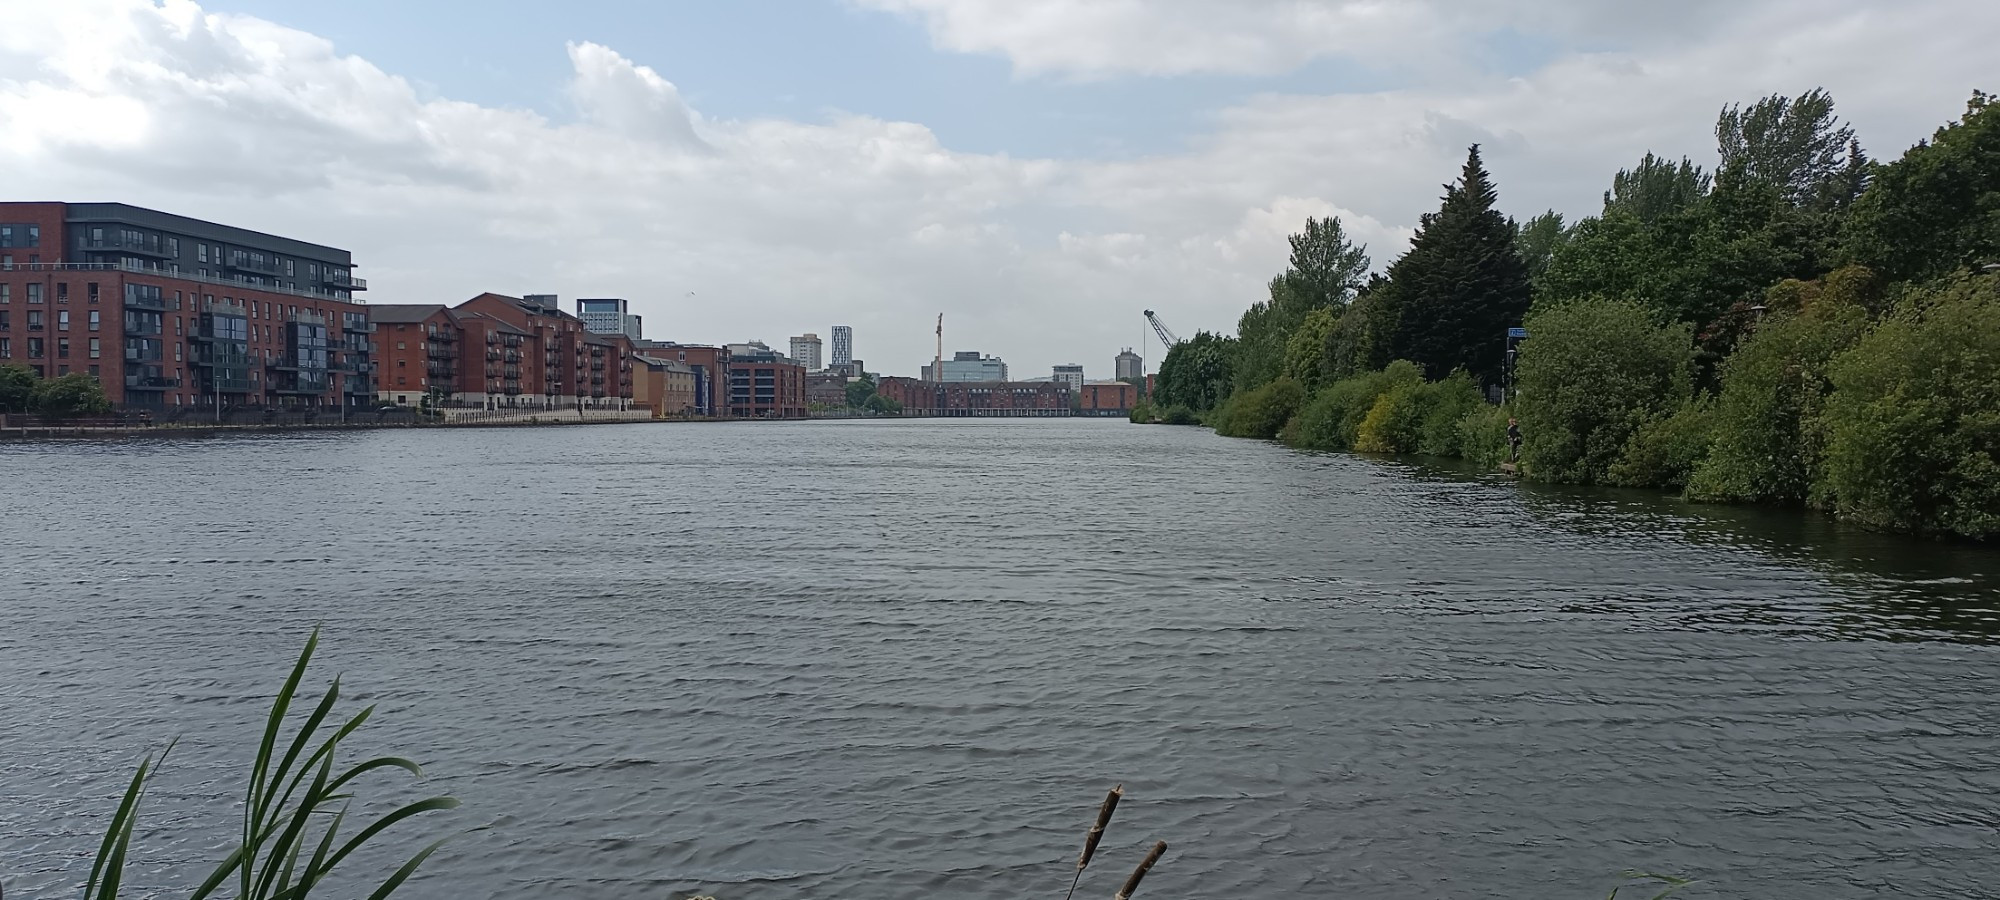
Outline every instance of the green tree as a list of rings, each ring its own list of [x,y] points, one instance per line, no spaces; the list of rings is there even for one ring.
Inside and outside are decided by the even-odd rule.
[[[1326,367],[1325,353],[1328,339],[1341,315],[1328,307],[1312,310],[1289,337],[1285,351],[1282,376],[1296,382],[1309,393],[1317,389],[1322,382]]]
[[[1169,349],[1156,378],[1156,406],[1162,408],[1180,407],[1199,412],[1213,409],[1230,393],[1234,378],[1233,370],[1237,354],[1234,340],[1205,331]]]
[[[1977,538],[2000,536],[2000,328],[2000,275],[1960,278],[1914,295],[1832,363],[1832,393],[1821,416],[1827,439],[1825,469],[1814,492],[1816,500],[1843,517],[1872,527]]]
[[[1644,224],[1651,224],[1695,206],[1710,190],[1713,179],[1685,157],[1677,164],[1648,152],[1634,169],[1622,169],[1614,176],[1612,188],[1604,194],[1604,216],[1624,214]]]
[[[1895,163],[1876,168],[1873,183],[1852,208],[1843,239],[1845,256],[1894,281],[1929,279],[1956,270],[2000,262],[2000,101],[1975,91],[1963,118],[1938,130],[1930,141],[1918,144]]]
[[[1337,319],[1327,334],[1322,355],[1322,383],[1356,376],[1366,372],[1380,370],[1389,363],[1402,308],[1400,292],[1385,278],[1376,275]]]
[[[21,364],[0,365],[0,413],[25,413],[33,409],[36,389],[39,380],[32,370]]]
[[[1782,297],[1814,293],[1813,302],[1774,310],[1728,358],[1721,369],[1721,389],[1713,409],[1713,446],[1688,485],[1691,498],[1711,501],[1805,503],[1823,457],[1820,415],[1831,386],[1829,369],[1834,358],[1858,340],[1867,327],[1867,313],[1852,290],[1823,296],[1787,282],[1771,289],[1773,305]],[[1833,279],[1851,288],[1861,282],[1855,279]]]
[[[1390,268],[1389,276],[1403,304],[1393,354],[1416,363],[1434,378],[1461,367],[1483,384],[1499,381],[1505,329],[1519,324],[1530,303],[1528,271],[1515,247],[1515,226],[1496,210],[1497,194],[1482,163],[1477,144],[1471,146],[1459,182],[1447,186],[1440,211],[1425,215],[1409,251]]]
[[[1721,111],[1715,128],[1722,169],[1740,168],[1748,177],[1773,185],[1792,206],[1844,207],[1860,193],[1868,164],[1851,127],[1835,118],[1833,98],[1823,89],[1815,89],[1795,99],[1775,94],[1753,103],[1747,110],[1735,103]]]
[[[1531,218],[1518,226],[1515,241],[1516,249],[1528,272],[1531,282],[1538,283],[1560,246],[1566,239],[1568,234],[1562,215],[1550,210]]]
[[[884,396],[878,393],[872,393],[864,402],[861,408],[874,413],[892,415],[900,414],[903,408],[900,402]]]
[[[1293,379],[1283,377],[1249,392],[1232,395],[1217,411],[1216,432],[1225,436],[1270,440],[1275,438],[1298,411],[1306,396],[1305,390]]]
[[[87,415],[100,415],[111,411],[112,406],[98,380],[90,376],[79,373],[73,373],[40,382],[36,387],[33,402],[36,409],[44,415],[56,418],[71,418]]]
[[[1308,218],[1304,230],[1289,237],[1291,250],[1286,271],[1272,280],[1268,288],[1268,299],[1253,305],[1239,320],[1235,385],[1236,391],[1248,391],[1284,375],[1292,336],[1315,310],[1339,310],[1351,300],[1371,264],[1365,248],[1353,245],[1338,217]]]
[[[1522,343],[1517,364],[1518,414],[1523,435],[1522,461],[1528,473],[1541,480],[1570,483],[1602,483],[1632,436],[1646,422],[1669,411],[1689,396],[1690,337],[1686,326],[1658,326],[1643,306],[1626,300],[1582,300],[1538,309],[1527,324],[1531,337]]]
[[[859,378],[846,384],[844,389],[846,405],[850,408],[861,409],[867,404],[868,399],[876,395],[877,386],[873,379],[864,374]]]

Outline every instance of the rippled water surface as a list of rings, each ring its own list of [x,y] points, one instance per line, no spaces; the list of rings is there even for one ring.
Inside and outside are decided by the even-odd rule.
[[[261,709],[314,624],[325,626],[319,671],[379,710],[366,748],[407,750],[466,808],[431,828],[493,825],[454,841],[402,895],[417,898],[1059,897],[1101,792],[1122,780],[1129,794],[1080,896],[1107,897],[1155,838],[1172,844],[1142,897],[1600,897],[1631,867],[1702,878],[1687,897],[1972,897],[2000,892],[1998,553],[1866,535],[1792,512],[1688,507],[1651,494],[1564,492],[1403,463],[1303,454],[1186,429],[1066,420],[964,422],[743,424],[292,435],[0,446],[0,876],[9,898],[73,896],[123,779],[143,753],[182,737],[149,804],[133,877],[148,889],[197,882],[225,840]]]

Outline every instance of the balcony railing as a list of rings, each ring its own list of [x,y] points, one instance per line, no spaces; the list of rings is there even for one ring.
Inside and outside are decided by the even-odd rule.
[[[92,240],[87,238],[78,242],[81,249],[96,251],[122,251],[164,258],[171,255],[163,251],[163,246],[159,241],[129,240],[122,235]]]
[[[54,272],[74,271],[81,272],[98,272],[117,271],[146,276],[180,280],[233,288],[317,299],[329,299],[359,304],[365,302],[358,298],[337,296],[330,290],[315,290],[305,286],[309,283],[302,280],[297,283],[300,287],[284,287],[274,283],[254,284],[238,279],[202,275],[187,271],[172,271],[155,266],[133,266],[120,262],[99,263],[16,263],[14,270]],[[354,286],[334,284],[333,290],[360,290],[366,288],[364,283]],[[362,279],[351,279],[358,283]]]
[[[162,390],[175,389],[181,387],[181,379],[169,377],[138,375],[127,375],[124,380],[126,389],[137,390]]]

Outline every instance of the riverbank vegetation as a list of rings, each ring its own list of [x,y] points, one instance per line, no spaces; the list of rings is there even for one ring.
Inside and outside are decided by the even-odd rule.
[[[1133,420],[1205,424],[1228,436],[1278,440],[1303,449],[1456,456],[1495,466],[1508,458],[1507,420],[1519,418],[1521,477],[1552,482],[1662,488],[1696,501],[1810,506],[1874,528],[1978,539],[2000,536],[2000,276],[2000,102],[1975,91],[1965,113],[1891,163],[1871,160],[1824,90],[1726,107],[1716,119],[1717,167],[1650,154],[1612,176],[1599,213],[1570,225],[1552,210],[1519,222],[1498,211],[1498,192],[1475,144],[1437,210],[1424,214],[1409,249],[1378,275],[1336,218],[1312,219],[1292,238],[1289,265],[1239,321],[1235,337],[1203,332],[1169,351],[1152,396]],[[1507,329],[1519,327],[1528,335],[1511,345]]]
[[[101,415],[111,411],[111,403],[96,378],[80,373],[71,373],[44,379],[24,365],[0,365],[0,413],[37,414],[56,419],[67,419],[90,415]]]

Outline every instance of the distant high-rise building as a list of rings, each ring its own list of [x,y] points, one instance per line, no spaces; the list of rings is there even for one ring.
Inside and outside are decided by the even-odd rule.
[[[1068,364],[1053,366],[1053,380],[1069,384],[1072,392],[1081,392],[1084,382],[1084,367],[1079,364]]]
[[[578,299],[577,304],[577,315],[582,321],[586,330],[603,335],[621,334],[632,340],[643,340],[640,316],[630,314],[628,302],[623,299],[600,298],[596,299]]]
[[[830,367],[847,366],[853,362],[853,331],[850,326],[842,325],[834,325],[831,330],[831,354]]]
[[[1128,380],[1143,381],[1145,374],[1145,366],[1143,358],[1138,355],[1130,348],[1125,348],[1115,359],[1114,367],[1115,379],[1121,381]]]
[[[822,371],[822,341],[816,334],[809,333],[790,338],[790,354],[793,360],[805,367],[808,372]]]

